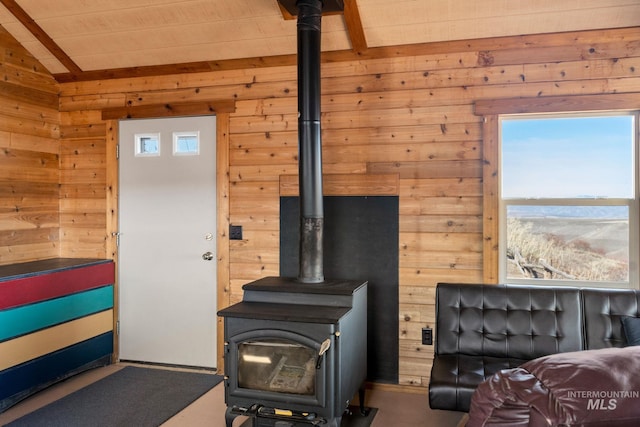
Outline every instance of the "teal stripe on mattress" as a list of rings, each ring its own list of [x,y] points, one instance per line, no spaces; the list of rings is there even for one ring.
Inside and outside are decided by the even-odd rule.
[[[113,285],[103,287],[58,298],[33,304],[26,305],[0,311],[0,341],[20,336],[75,319],[112,308],[113,304]]]

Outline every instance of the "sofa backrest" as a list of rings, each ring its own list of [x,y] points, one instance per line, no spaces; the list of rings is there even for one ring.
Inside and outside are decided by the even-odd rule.
[[[621,318],[625,316],[640,317],[640,291],[630,289],[582,288],[584,312],[585,333],[585,349],[598,349],[612,347],[624,347],[627,343],[622,329]]]
[[[579,288],[553,288],[541,286],[510,285],[458,284],[438,283],[436,291],[436,354],[454,354],[481,355],[489,357],[503,357],[519,359],[530,359],[554,353],[583,350],[583,328],[580,292]]]

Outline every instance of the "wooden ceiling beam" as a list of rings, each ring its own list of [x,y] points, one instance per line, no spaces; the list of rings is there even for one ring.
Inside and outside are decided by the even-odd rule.
[[[363,52],[368,48],[364,31],[361,20],[359,11],[356,0],[344,0],[344,16],[345,22],[352,47],[355,52]]]
[[[21,6],[19,6],[15,0],[0,0],[1,3],[15,16],[17,20],[29,30],[39,42],[65,66],[69,72],[75,74],[82,73],[82,70],[44,30],[39,26]]]
[[[112,79],[125,78],[146,77],[179,74],[184,74],[217,71],[284,66],[288,66],[295,65],[297,60],[295,54],[291,55],[283,55],[264,57],[246,58],[215,61],[205,61],[188,63],[159,65],[87,71],[80,74],[70,73],[54,74],[53,77],[60,83],[68,83],[78,81],[107,80]]]
[[[359,53],[352,49],[337,51],[322,52],[321,62],[341,62],[398,57],[416,56],[471,51],[489,53],[496,50],[522,50],[532,46],[538,46],[550,43],[565,43],[569,41],[583,40],[591,38],[601,40],[611,37],[634,37],[637,33],[637,26],[622,29],[582,31],[555,33],[551,39],[549,34],[514,36],[508,36],[496,38],[450,41],[397,46],[373,47]],[[285,55],[187,63],[88,71],[76,74],[70,73],[54,74],[53,77],[60,83],[65,83],[126,78],[145,77],[204,72],[284,66],[296,66],[296,54]],[[484,57],[479,59],[479,66],[490,65]]]
[[[291,14],[280,2],[277,2],[279,8],[285,20],[292,20],[296,19],[296,16]]]

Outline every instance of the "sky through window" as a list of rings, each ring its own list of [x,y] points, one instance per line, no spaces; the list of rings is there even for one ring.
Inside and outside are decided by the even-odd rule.
[[[568,117],[513,119],[504,119],[502,125],[502,198],[633,198],[633,143],[634,119],[632,115],[616,116]]]

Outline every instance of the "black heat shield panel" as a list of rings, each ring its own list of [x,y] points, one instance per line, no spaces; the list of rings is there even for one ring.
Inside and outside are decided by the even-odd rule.
[[[343,0],[323,0],[323,13],[332,13],[344,11],[344,4]],[[298,12],[298,9],[296,5],[297,0],[278,0],[278,3],[287,10],[288,13],[293,16],[297,16]]]
[[[399,324],[398,269],[399,255],[398,196],[324,196],[324,273],[326,280],[337,279],[368,281],[368,380],[381,382],[398,383]],[[298,277],[299,197],[281,197],[280,222],[280,274],[284,277]]]

